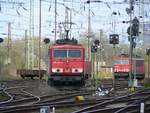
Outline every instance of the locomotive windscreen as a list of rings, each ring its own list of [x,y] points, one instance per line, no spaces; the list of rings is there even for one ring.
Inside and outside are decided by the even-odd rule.
[[[57,58],[66,58],[67,56],[67,50],[60,50],[56,49],[58,50],[54,50],[54,57]]]
[[[55,49],[53,53],[53,56],[56,58],[67,58],[65,57],[70,58],[80,58],[81,56],[81,50],[79,49],[65,49],[67,50],[63,49]]]
[[[75,58],[73,57],[77,58],[75,57],[81,57],[81,50],[73,50],[69,49],[68,52],[68,57]]]
[[[114,60],[113,63],[116,64],[129,64],[129,61],[127,60]]]

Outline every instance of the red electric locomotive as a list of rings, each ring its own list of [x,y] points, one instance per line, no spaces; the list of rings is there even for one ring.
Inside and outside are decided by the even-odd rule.
[[[52,45],[50,48],[50,57],[49,76],[48,81],[51,85],[54,83],[65,82],[70,82],[74,83],[75,82],[79,82],[82,84],[84,84],[86,79],[91,75],[91,66],[89,61],[85,61],[85,51],[82,45],[78,44],[77,43],[74,39],[72,40],[68,39],[66,40],[60,40],[56,41],[56,44]],[[73,43],[74,42],[76,43]]]
[[[129,55],[120,55],[118,56],[114,58],[113,57],[113,62],[114,76],[116,79],[120,78],[127,79],[129,78],[130,68],[130,62]],[[133,57],[132,62],[132,78],[136,77],[138,79],[144,79],[145,75],[144,63],[144,59],[139,57]]]

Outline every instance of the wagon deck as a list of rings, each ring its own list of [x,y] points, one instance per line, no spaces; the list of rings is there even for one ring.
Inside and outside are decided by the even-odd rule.
[[[44,75],[45,73],[46,75],[46,70],[40,70],[40,72],[37,68],[37,70],[27,69],[17,69],[17,75],[19,75],[23,78],[27,77],[31,77],[31,79],[34,79],[34,77],[39,77],[39,71],[40,73],[40,79],[41,77],[41,80]]]

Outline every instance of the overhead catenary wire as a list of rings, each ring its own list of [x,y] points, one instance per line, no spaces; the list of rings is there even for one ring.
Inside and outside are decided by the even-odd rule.
[[[74,13],[78,14],[79,16],[84,16],[85,19],[87,17],[87,15],[85,15],[86,13],[85,12],[83,13],[84,10],[84,5],[85,5],[84,1],[81,1],[81,0],[78,1],[73,1],[73,0],[65,0],[64,2],[63,0],[59,0],[57,4],[62,6],[65,5],[65,6],[69,6],[72,11],[72,9],[76,11],[73,11]],[[42,5],[44,5],[46,7],[47,11],[46,12],[47,12],[47,14],[46,15],[43,15],[45,18],[48,13],[48,7],[49,7],[49,5],[51,3],[51,14],[49,14],[49,17],[54,14],[53,9],[54,9],[54,0],[42,0],[42,3],[44,3]],[[106,5],[107,8],[107,5],[106,4],[104,4],[105,3],[107,2],[108,5],[110,5],[111,8],[113,9],[114,8],[114,5],[116,6],[116,5],[122,5],[123,4],[124,5],[124,4],[128,4],[128,2],[127,3],[122,2],[122,3],[119,3],[119,2],[114,2],[114,3],[113,2],[108,2],[105,0],[105,1],[103,0],[104,2],[103,4]],[[28,6],[29,3],[27,1],[29,1],[29,0],[22,1],[25,3],[24,6],[25,8],[29,9]],[[79,10],[75,7],[80,4],[82,9],[81,11],[79,7]],[[97,17],[97,13],[95,13],[95,17],[92,17],[92,21],[94,21],[93,18]],[[58,18],[61,17],[63,14],[56,15],[58,16]],[[91,5],[92,8],[94,8],[94,7],[97,8],[95,7],[96,5],[93,4],[93,5]],[[35,7],[38,8],[38,4],[35,4]],[[44,24],[44,19],[42,20],[42,24]],[[35,18],[37,18],[38,15],[35,15]],[[39,3],[36,0],[35,3]],[[122,18],[123,16],[127,16],[122,14]],[[58,10],[57,14],[59,13],[59,10]],[[106,18],[102,16],[101,18]],[[47,1],[47,2],[44,2],[44,1]],[[29,12],[28,12],[28,15],[29,15]],[[52,24],[53,24],[53,21],[52,21]],[[50,26],[53,27],[53,25]],[[61,4],[59,4],[60,2]],[[69,4],[71,4],[70,6]],[[21,11],[23,10],[21,9]],[[16,17],[17,19],[18,17]],[[73,4],[73,7],[72,4]],[[87,9],[87,6],[86,9]],[[96,12],[96,11],[93,11]],[[24,18],[24,17],[21,17]],[[18,20],[16,21],[17,22]],[[28,21],[25,21],[28,22]],[[96,21],[99,22],[99,21]],[[24,26],[21,26],[24,27]],[[138,4],[136,3],[136,4]],[[76,21],[75,19],[74,19]],[[102,21],[104,21],[102,20]],[[25,23],[23,22],[23,23]],[[117,4],[118,3],[118,4]],[[18,6],[17,6],[18,7]],[[98,9],[97,9],[98,10]],[[44,11],[45,12],[45,11]],[[24,14],[23,14],[24,15]],[[48,17],[47,18],[48,18]],[[50,19],[50,18],[49,18]],[[109,18],[110,19],[110,18]],[[58,20],[59,21],[59,20]],[[79,22],[78,22],[79,23]],[[83,22],[82,23],[83,23]],[[108,24],[109,25],[109,24]],[[44,29],[44,28],[43,28]]]

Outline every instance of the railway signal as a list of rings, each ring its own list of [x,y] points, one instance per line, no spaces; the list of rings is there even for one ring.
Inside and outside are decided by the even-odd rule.
[[[111,34],[109,37],[109,43],[114,45],[119,44],[119,35],[117,34]]]
[[[132,25],[133,29],[132,27],[133,32],[133,36],[139,36],[139,19],[138,21],[137,17],[135,17],[132,22]]]
[[[100,45],[100,41],[99,40],[95,40],[94,43],[97,47],[98,46]]]
[[[97,48],[99,48],[95,45],[92,45],[91,47],[91,51],[92,53],[96,53],[97,52]]]
[[[3,38],[0,38],[0,43],[2,43],[4,41]]]
[[[146,50],[146,54],[149,55],[150,55],[150,48],[147,48]]]
[[[135,36],[139,36],[139,21],[136,16],[132,21],[132,25],[128,27],[127,31],[128,35],[131,35],[132,37]],[[130,30],[131,28],[131,32]]]
[[[100,41],[96,39],[95,41],[94,39],[94,42],[92,46],[91,47],[91,51],[92,53],[96,53],[100,45]]]
[[[50,43],[50,39],[48,38],[46,38],[43,40],[45,44],[46,44]]]

